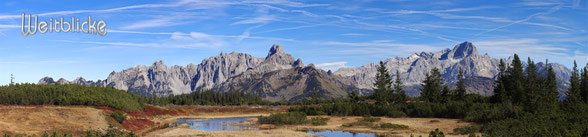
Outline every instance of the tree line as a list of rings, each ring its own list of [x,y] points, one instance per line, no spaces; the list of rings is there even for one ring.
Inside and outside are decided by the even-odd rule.
[[[64,106],[73,105],[102,106],[106,106],[129,112],[133,112],[145,109],[144,108],[142,100],[142,96],[125,91],[116,89],[112,87],[97,87],[91,86],[91,87],[75,84],[52,85],[22,84],[17,83],[4,86],[0,86],[0,104],[9,105],[60,105]]]
[[[201,92],[194,92],[187,94],[178,95],[165,97],[157,97],[153,96],[149,97],[146,97],[147,103],[151,104],[160,105],[166,105],[170,104],[181,105],[264,105],[271,104],[271,102],[265,101],[261,99],[258,95],[248,93],[240,92],[218,92],[211,90],[206,90]]]
[[[556,82],[556,76],[551,66],[547,66],[547,73],[537,73],[535,63],[529,58],[527,67],[523,67],[523,63],[516,53],[512,62],[508,66],[504,60],[500,60],[499,73],[495,82],[494,95],[487,97],[466,92],[465,78],[461,69],[459,70],[458,81],[455,89],[450,89],[441,76],[440,69],[433,68],[422,83],[421,96],[407,99],[403,93],[401,87],[394,83],[401,83],[398,72],[394,82],[381,61],[374,86],[375,93],[368,97],[352,97],[352,93],[347,99],[335,100],[329,103],[317,105],[292,107],[288,111],[295,112],[303,112],[309,115],[332,115],[345,116],[349,115],[364,116],[417,117],[459,118],[465,121],[474,122],[482,125],[481,129],[484,134],[490,136],[588,136],[588,64],[580,70],[575,62],[570,80],[570,87],[567,92],[564,100],[559,101]]]

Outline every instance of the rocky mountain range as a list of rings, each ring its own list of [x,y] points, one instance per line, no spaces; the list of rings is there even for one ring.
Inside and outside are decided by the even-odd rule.
[[[467,91],[471,93],[479,93],[483,95],[492,95],[493,87],[493,83],[499,71],[498,68],[500,59],[490,57],[488,54],[480,55],[474,45],[470,42],[465,42],[457,45],[452,49],[446,49],[433,53],[427,52],[415,53],[406,58],[395,57],[384,60],[384,64],[389,70],[392,76],[396,76],[396,71],[399,71],[401,79],[404,83],[405,89],[410,96],[418,96],[420,92],[420,85],[425,78],[425,75],[433,68],[437,68],[441,71],[442,77],[452,88],[458,81],[459,68],[463,69],[467,87]],[[342,68],[335,72],[335,74],[343,76],[352,80],[354,85],[362,89],[370,89],[373,85],[379,63],[372,63],[360,67],[350,68]],[[565,91],[571,71],[563,65],[555,63],[549,63],[553,68],[557,76],[560,94]],[[537,72],[545,73],[547,67],[545,63],[540,62],[536,64]],[[511,63],[513,58],[509,57],[508,59],[504,59],[507,64]],[[520,59],[525,61],[525,58]]]
[[[300,59],[294,59],[290,54],[286,54],[281,46],[273,45],[265,59],[242,53],[225,53],[205,59],[198,65],[190,64],[186,66],[173,66],[169,67],[162,61],[158,61],[149,66],[140,65],[117,72],[113,71],[106,80],[88,81],[81,77],[71,81],[66,80],[62,78],[56,81],[49,77],[43,77],[37,84],[79,84],[89,86],[109,86],[147,96],[163,96],[184,94],[211,89],[220,92],[245,92],[259,95],[265,99],[271,101],[286,100],[290,101],[310,97],[313,92],[317,92],[320,98],[342,98],[352,91],[357,91],[361,94],[366,95],[371,94],[378,63],[373,63],[353,68],[342,68],[335,72],[328,72],[317,68],[312,64],[305,66]],[[446,49],[435,53],[425,52],[418,54],[413,54],[406,58],[399,57],[386,59],[384,63],[394,77],[397,70],[401,72],[400,76],[404,83],[404,88],[411,97],[419,95],[421,82],[425,79],[425,74],[435,67],[440,69],[446,82],[453,86],[456,82],[459,68],[463,68],[466,79],[467,88],[469,92],[485,95],[492,95],[493,82],[498,72],[498,65],[499,59],[493,58],[487,55],[479,55],[474,45],[468,41],[457,45],[452,49]],[[554,63],[549,63],[554,69],[558,77],[558,84],[561,91],[565,90],[567,80],[571,74],[570,70],[560,64]],[[538,72],[545,72],[546,65],[540,61],[537,65]],[[513,61],[509,58],[507,62]]]

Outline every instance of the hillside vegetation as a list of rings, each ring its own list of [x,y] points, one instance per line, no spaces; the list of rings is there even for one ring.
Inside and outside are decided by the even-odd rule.
[[[0,104],[9,105],[60,105],[64,106],[73,105],[102,106],[106,106],[129,112],[135,112],[144,109],[142,96],[125,91],[116,89],[111,87],[89,87],[77,84],[49,85],[23,84],[14,84],[6,86],[0,86]]]

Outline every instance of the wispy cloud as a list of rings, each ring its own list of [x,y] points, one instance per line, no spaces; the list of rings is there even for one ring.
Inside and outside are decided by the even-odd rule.
[[[547,11],[543,12],[536,13],[526,17],[525,18],[520,20],[514,21],[508,24],[495,28],[477,34],[475,35],[479,35],[490,32],[503,28],[510,26],[521,23],[526,22],[531,19],[537,16],[543,15],[550,14],[559,10],[560,8],[561,10],[562,5],[557,5],[559,6],[556,6]]]
[[[272,15],[260,15],[262,16],[252,17],[254,18],[249,18],[232,23],[231,25],[250,24],[263,24],[268,23],[272,21],[276,20],[276,17]]]
[[[36,15],[42,16],[57,15],[68,15],[72,14],[89,13],[105,13],[121,11],[126,10],[134,9],[151,8],[175,7],[181,6],[185,3],[181,2],[175,2],[177,3],[161,4],[147,4],[135,5],[120,7],[107,9],[93,10],[78,10],[62,11],[50,12],[35,14]],[[20,13],[19,15],[0,15],[0,19],[16,19],[21,18],[21,17]]]
[[[265,40],[284,41],[297,41],[293,39],[282,38],[274,37],[267,37],[253,36],[247,35],[245,38],[243,34],[241,35],[221,35],[207,34],[207,35],[220,38],[230,38],[253,39],[261,39]],[[152,32],[136,31],[116,30],[110,30],[107,32],[112,33],[124,33],[135,34],[154,35],[170,35],[168,36],[177,35],[186,35],[186,36],[190,33],[172,32]],[[201,32],[195,32],[198,33],[203,33]]]
[[[0,24],[0,29],[7,28],[21,28],[21,26],[17,25],[8,25]]]
[[[523,38],[519,39],[498,39],[483,41],[474,41],[473,43],[478,46],[481,51],[486,51],[494,55],[502,56],[504,57],[509,56],[515,53],[528,55],[529,56],[544,56],[542,57],[551,56],[567,56],[569,51],[565,48],[555,46],[547,44],[542,44],[542,41],[538,39]]]
[[[345,33],[340,35],[347,36],[367,36],[367,34],[359,33]]]
[[[393,14],[425,14],[440,13],[459,12],[470,11],[487,9],[492,8],[496,8],[498,7],[488,6],[482,6],[484,7],[479,7],[463,8],[459,8],[440,10],[431,10],[425,11],[411,10],[407,10],[389,11],[382,11],[382,13]]]
[[[80,61],[70,60],[39,60],[37,61],[0,61],[0,64],[9,64],[15,65],[13,64],[24,65],[30,65],[47,64],[71,64],[80,63]]]
[[[341,62],[332,62],[317,64],[315,66],[324,70],[326,70],[337,71],[339,68],[346,67],[347,62],[343,62],[345,61]]]
[[[375,41],[359,42],[351,42],[333,41],[313,42],[309,43],[313,45],[332,46],[343,46],[332,51],[332,53],[342,54],[349,55],[355,54],[356,55],[379,55],[387,57],[390,57],[390,55],[397,56],[407,56],[413,53],[423,52],[431,52],[440,50],[445,47],[427,45],[413,44],[409,44],[397,43],[393,41],[387,40],[373,40]],[[393,50],[395,52],[389,52]]]

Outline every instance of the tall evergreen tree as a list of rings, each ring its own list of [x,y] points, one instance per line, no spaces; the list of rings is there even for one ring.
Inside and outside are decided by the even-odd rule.
[[[588,103],[588,62],[585,67],[583,69],[581,77],[581,90],[582,98],[585,103]]]
[[[566,107],[567,107],[569,111],[576,111],[579,104],[581,101],[581,95],[579,71],[577,67],[576,61],[574,61],[574,65],[570,79],[570,86],[566,94],[567,98],[566,99]]]
[[[439,69],[435,68],[433,68],[430,73],[426,73],[426,78],[423,82],[422,86],[423,88],[421,91],[421,97],[424,101],[435,102],[439,102],[441,101],[441,97],[442,87],[444,86],[444,82],[441,76]]]
[[[522,103],[525,103],[525,108],[529,111],[536,111],[538,107],[539,95],[539,90],[538,92],[540,84],[538,79],[539,79],[536,71],[536,67],[533,61],[532,61],[529,56],[527,63],[528,61],[528,65],[526,69],[527,75],[525,85],[525,98],[526,100]]]
[[[388,93],[391,91],[391,77],[386,67],[383,62],[384,61],[380,61],[379,67],[377,69],[376,80],[374,84],[375,87],[374,90],[375,93],[373,95],[374,99],[379,103],[382,103],[387,104],[391,94]]]
[[[512,99],[513,103],[521,103],[526,100],[528,100],[524,97],[526,97],[524,85],[525,80],[524,71],[521,60],[520,59],[517,54],[514,54],[514,58],[512,62],[511,67],[508,71],[509,76],[508,81],[508,87],[506,87],[507,95],[508,95],[510,99]]]
[[[547,77],[545,81],[545,87],[544,96],[540,99],[542,100],[540,101],[545,103],[544,108],[547,110],[554,110],[555,107],[557,107],[558,99],[558,94],[556,80],[556,75],[553,71],[553,69],[550,65],[548,68]]]
[[[450,88],[446,85],[444,85],[442,90],[441,93],[441,100],[439,100],[443,103],[447,103],[446,102],[450,101],[453,94],[451,89],[448,89]]]
[[[395,93],[397,96],[397,102],[402,103],[406,103],[408,97],[405,92],[403,88],[402,87],[403,84],[400,77],[400,73],[398,69],[396,72],[396,79],[394,83],[394,89]]]
[[[503,59],[500,59],[499,68],[499,72],[497,80],[495,82],[496,85],[494,89],[494,94],[492,97],[492,101],[496,103],[503,102],[507,102],[508,99],[506,98],[508,97],[506,89],[507,79],[506,65]]]
[[[460,66],[459,70],[458,79],[459,79],[457,85],[456,91],[456,95],[458,100],[462,100],[464,99],[466,94],[467,94],[466,88],[464,74],[463,75],[463,70]]]

